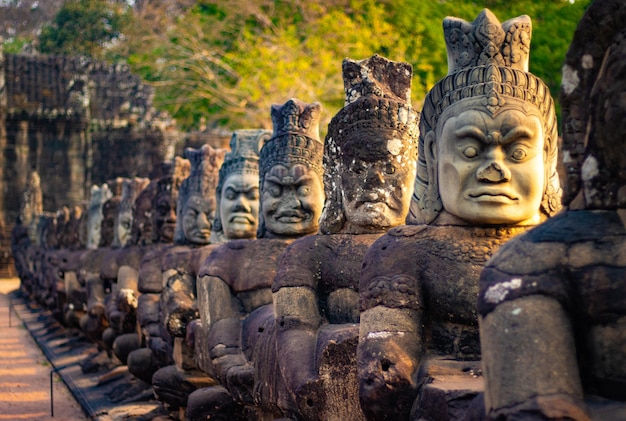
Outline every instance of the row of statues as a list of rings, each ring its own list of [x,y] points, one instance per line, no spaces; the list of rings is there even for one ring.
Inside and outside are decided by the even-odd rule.
[[[13,250],[23,290],[51,309],[66,325],[80,329],[104,350],[82,368],[122,363],[139,381],[118,400],[147,389],[177,418],[193,420],[617,420],[626,418],[626,306],[624,302],[624,167],[622,148],[626,107],[624,100],[624,33],[620,30],[626,9],[620,0],[595,0],[581,22],[568,55],[564,72],[562,174],[557,172],[559,142],[554,104],[545,83],[528,71],[531,19],[525,15],[502,23],[487,9],[472,22],[447,17],[443,25],[449,60],[448,74],[429,91],[420,114],[410,105],[412,66],[377,56],[343,62],[345,105],[331,120],[323,143],[319,135],[321,105],[292,99],[271,109],[273,130],[235,130],[228,151],[206,145],[157,166],[149,178],[120,179],[92,188],[88,209],[64,209],[53,215],[43,212],[36,173],[25,196],[21,220],[14,233]],[[563,210],[561,180],[567,184]]]

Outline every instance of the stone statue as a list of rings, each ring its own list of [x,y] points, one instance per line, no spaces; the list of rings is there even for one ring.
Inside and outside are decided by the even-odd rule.
[[[33,285],[34,275],[31,271],[33,258],[35,253],[35,238],[38,216],[43,213],[43,205],[40,178],[37,172],[33,171],[29,176],[28,182],[23,194],[22,201],[20,207],[19,217],[11,236],[11,248],[15,263],[16,270],[21,283],[20,288],[25,292],[29,294],[33,292]]]
[[[472,23],[455,18],[446,18],[443,23],[449,62],[448,75],[437,83],[426,96],[420,120],[419,157],[413,199],[407,225],[392,229],[372,246],[364,258],[360,286],[360,336],[358,350],[359,396],[362,409],[369,420],[407,420],[413,406],[412,420],[459,419],[482,387],[480,372],[480,351],[476,305],[479,273],[487,260],[503,243],[558,211],[560,204],[560,187],[556,171],[557,135],[553,102],[545,83],[527,71],[531,25],[528,15],[501,23],[485,8]]]
[[[409,64],[390,61],[378,55],[359,61],[345,59],[342,66],[346,99],[345,105],[330,122],[324,148],[324,184],[326,200],[320,222],[319,234],[299,239],[288,247],[282,257],[272,286],[276,331],[275,378],[279,372],[295,405],[288,401],[278,402],[285,416],[300,419],[364,419],[358,406],[356,374],[356,349],[359,317],[358,304],[359,277],[364,254],[373,242],[392,227],[401,224],[408,213],[417,156],[417,115],[410,105],[410,90],[412,69]]]
[[[121,334],[136,331],[136,320],[132,318],[125,318],[125,313],[120,311],[118,307],[133,301],[135,297],[127,297],[127,284],[118,281],[119,274],[122,266],[138,267],[141,251],[133,247],[131,234],[132,228],[135,202],[137,198],[150,182],[148,178],[133,177],[123,180],[122,191],[118,209],[115,219],[114,238],[109,253],[104,257],[100,271],[100,277],[110,288],[111,292],[107,300],[105,313],[108,323],[108,327],[103,334],[104,343],[110,350],[113,346],[115,338]],[[121,357],[120,361],[125,362],[125,358]]]
[[[591,420],[614,421],[626,419],[626,262],[622,259],[626,248],[626,176],[626,104],[623,99],[626,94],[626,4],[616,0],[596,0],[587,10],[579,24],[565,60],[561,93],[563,132],[562,154],[567,172],[565,211],[502,247],[481,273],[479,306],[481,341],[485,374],[485,403],[487,420]]]
[[[221,246],[206,259],[198,278],[198,287],[202,325],[198,328],[208,336],[200,359],[210,361],[214,370],[210,371],[221,386],[198,390],[190,396],[187,418],[192,420],[219,417],[241,418],[242,405],[253,405],[254,372],[253,357],[259,331],[247,327],[265,324],[268,318],[273,319],[271,285],[275,275],[278,261],[284,250],[295,239],[316,232],[323,205],[323,172],[322,165],[323,145],[319,138],[319,123],[321,108],[319,103],[307,104],[291,98],[285,104],[272,106],[271,113],[273,124],[273,135],[263,146],[260,153],[260,197],[259,226],[256,240],[233,240]]]
[[[190,167],[189,161],[180,157],[175,157],[167,171],[156,183],[156,193],[152,202],[153,209],[152,218],[153,241],[160,246],[153,247],[142,256],[136,275],[138,296],[136,314],[139,333],[139,343],[144,343],[148,347],[134,350],[129,354],[127,363],[129,371],[136,377],[150,384],[152,373],[158,368],[153,361],[151,348],[167,350],[167,340],[163,341],[162,337],[167,337],[167,331],[159,324],[158,303],[162,288],[161,271],[161,264],[163,255],[171,246],[176,226],[176,217],[179,189],[182,182],[189,175]]]
[[[65,320],[68,325],[79,327],[81,319],[85,318],[85,312],[88,307],[87,277],[99,277],[100,264],[107,250],[98,248],[102,219],[102,206],[111,197],[111,193],[106,183],[101,186],[93,185],[90,190],[90,198],[85,211],[81,217],[82,232],[84,249],[77,251],[72,258],[75,263],[74,267],[68,268],[64,271],[65,288],[68,298],[67,308],[65,312]]]
[[[173,249],[165,256],[163,263],[163,291],[161,295],[161,324],[165,326],[172,341],[170,358],[174,363],[160,369],[151,377],[156,396],[168,405],[170,411],[184,411],[188,394],[197,388],[216,383],[213,379],[203,374],[199,369],[206,364],[194,358],[194,348],[203,348],[206,341],[202,334],[195,335],[195,327],[199,320],[196,285],[196,279],[202,264],[206,258],[219,244],[214,242],[250,238],[255,235],[258,216],[258,150],[271,134],[264,130],[239,130],[234,133],[230,143],[231,151],[224,156],[221,152],[206,148],[197,154],[198,170],[204,171],[204,182],[200,186],[198,178],[190,180],[190,190],[187,197],[193,201],[187,210],[196,209],[198,194],[202,195],[203,202],[210,205],[209,214],[214,213],[216,218],[208,228],[212,230],[210,238],[203,236],[198,240],[197,230],[190,222],[194,222],[199,229],[207,222],[199,214],[191,221],[181,221],[178,232],[183,245],[211,241],[209,245],[193,249],[181,246]],[[193,185],[200,189],[194,195],[191,189]],[[213,157],[206,155],[210,151]],[[160,365],[165,360],[161,357]],[[217,168],[218,160],[221,166]]]
[[[198,149],[186,149],[184,155],[191,163],[191,174],[181,184],[177,209],[178,214],[175,235],[175,245],[164,254],[162,261],[162,289],[159,306],[160,322],[166,329],[171,342],[173,364],[161,368],[151,377],[156,397],[167,405],[171,411],[184,406],[176,396],[180,393],[186,393],[186,386],[193,387],[211,384],[197,368],[193,359],[193,345],[184,339],[191,335],[188,330],[199,317],[197,301],[196,279],[200,265],[216,246],[209,243],[217,205],[215,193],[218,182],[218,175],[226,154],[226,149],[214,149],[207,144]]]
[[[104,347],[102,340],[102,334],[108,325],[105,315],[105,304],[106,292],[109,286],[104,283],[100,276],[101,269],[104,259],[109,253],[114,237],[115,218],[118,210],[122,192],[123,178],[119,177],[108,182],[105,194],[110,195],[109,199],[102,204],[99,243],[93,254],[85,254],[82,259],[79,276],[84,279],[87,296],[87,313],[81,317],[80,326],[87,337]],[[94,208],[93,223],[98,219],[99,213]]]

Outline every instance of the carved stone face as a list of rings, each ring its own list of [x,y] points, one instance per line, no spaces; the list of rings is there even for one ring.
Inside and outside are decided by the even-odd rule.
[[[216,202],[214,198],[208,198],[197,195],[193,195],[186,201],[182,214],[182,226],[185,237],[191,244],[208,244],[211,234],[212,222],[215,217],[216,206]]]
[[[272,167],[265,175],[262,190],[262,209],[266,228],[270,233],[283,236],[298,236],[316,232],[323,205],[324,192],[320,177],[312,170],[302,164],[285,165],[279,164]]]
[[[408,168],[407,159],[400,155],[387,155],[381,159],[369,160],[356,157],[350,157],[344,158],[341,181],[342,185],[342,201],[347,222],[354,227],[362,227],[364,231],[379,230],[403,224],[408,211],[413,180],[415,173],[413,168]]]
[[[255,238],[258,222],[259,198],[259,176],[256,174],[235,174],[229,176],[224,183],[222,190],[220,202],[220,215],[225,237],[229,239]]]
[[[157,196],[155,214],[155,228],[160,242],[169,242],[173,241],[176,223],[176,196],[170,192],[166,193],[162,193]]]
[[[545,187],[545,165],[543,128],[539,117],[527,114],[518,109],[506,109],[493,117],[487,112],[474,109],[464,111],[458,104],[451,106],[455,108],[438,131],[437,146],[431,146],[435,155],[440,196],[445,210],[451,214],[475,224],[537,224],[540,216],[539,210]]]
[[[101,233],[101,225],[103,216],[101,212],[90,212],[88,217],[87,228],[87,233],[88,237],[87,242],[87,248],[92,249],[97,248],[100,241]]]
[[[103,207],[100,234],[100,246],[109,246],[114,238],[115,222],[115,213],[117,210],[117,204],[111,204],[111,201],[106,201]]]
[[[123,247],[129,244],[131,238],[132,222],[133,217],[132,214],[132,210],[125,210],[119,212],[118,216],[117,227],[116,225],[117,234],[120,244]]]

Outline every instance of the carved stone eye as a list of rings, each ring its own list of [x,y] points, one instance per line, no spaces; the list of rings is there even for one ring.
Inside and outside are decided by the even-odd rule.
[[[473,158],[477,156],[478,154],[478,150],[476,147],[472,146],[469,146],[463,150],[463,155],[468,158]]]
[[[515,160],[520,161],[526,158],[527,154],[525,150],[520,148],[516,148],[518,149],[513,150],[511,154],[511,157]]]

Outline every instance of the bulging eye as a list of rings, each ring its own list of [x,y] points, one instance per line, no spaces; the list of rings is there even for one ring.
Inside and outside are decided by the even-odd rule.
[[[474,146],[467,146],[463,151],[463,155],[467,158],[473,158],[477,156],[478,154],[478,149]]]
[[[526,158],[527,154],[527,153],[524,149],[520,148],[517,148],[512,151],[511,156],[514,160],[520,161]]]
[[[307,196],[310,194],[311,190],[312,189],[308,186],[300,186],[298,189],[298,195],[303,196]]]
[[[385,167],[385,173],[389,175],[394,174],[396,171],[396,169],[394,165],[390,163],[387,163]]]

